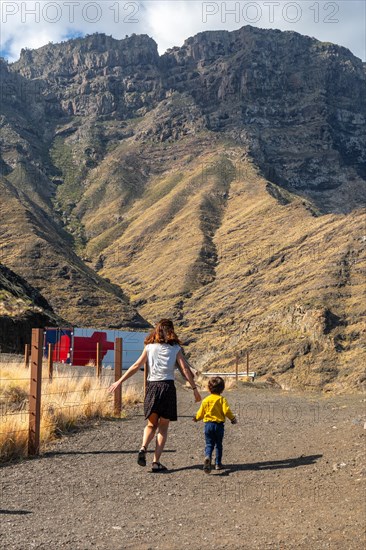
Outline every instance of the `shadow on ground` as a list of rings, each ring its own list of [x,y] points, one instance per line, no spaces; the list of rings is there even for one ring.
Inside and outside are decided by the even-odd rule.
[[[222,470],[217,472],[216,475],[227,476],[236,471],[268,470],[292,468],[315,464],[317,460],[323,456],[321,453],[316,455],[302,456],[293,458],[289,458],[280,460],[238,464],[228,464],[224,465]],[[202,470],[204,464],[202,463],[198,465],[197,464],[170,470],[165,473],[172,473],[184,470],[193,470],[197,469]]]
[[[23,510],[12,510],[0,509],[0,514],[9,515],[25,515],[33,513],[31,511]]]
[[[132,454],[137,456],[138,450],[103,450],[81,451],[53,451],[47,452],[41,455],[40,458],[51,458],[55,456],[70,455],[91,455],[114,454],[119,455],[128,454]],[[167,453],[175,453],[177,450],[164,450],[164,454]],[[154,452],[152,451],[148,451],[148,454]]]

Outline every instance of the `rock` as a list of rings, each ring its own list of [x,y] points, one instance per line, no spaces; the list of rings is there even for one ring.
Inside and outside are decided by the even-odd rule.
[[[2,352],[20,353],[24,353],[25,343],[30,344],[32,328],[41,328],[45,326],[53,326],[65,323],[64,320],[55,314],[51,306],[38,290],[34,288],[21,277],[0,263],[0,348]]]

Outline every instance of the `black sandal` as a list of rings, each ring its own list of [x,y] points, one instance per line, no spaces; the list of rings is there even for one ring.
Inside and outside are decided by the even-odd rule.
[[[153,462],[152,465],[152,472],[161,472],[166,471],[169,469],[163,465],[159,462]]]
[[[141,466],[146,466],[146,453],[147,451],[145,447],[143,446],[142,446],[138,454],[137,463]]]

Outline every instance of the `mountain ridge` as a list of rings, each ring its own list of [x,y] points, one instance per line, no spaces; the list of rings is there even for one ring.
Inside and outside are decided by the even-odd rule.
[[[344,207],[344,201],[335,205],[333,189],[341,186],[347,195],[347,186],[329,166],[337,163],[349,181],[354,181],[348,200],[361,191],[359,199],[365,202],[364,178],[366,173],[365,141],[362,129],[366,114],[366,104],[361,100],[365,84],[364,64],[345,48],[323,43],[297,33],[258,29],[248,26],[235,31],[208,31],[187,39],[181,48],[174,48],[162,55],[158,55],[155,42],[146,35],[117,40],[105,35],[92,35],[84,39],[73,39],[60,45],[45,46],[38,51],[46,52],[68,48],[68,56],[62,55],[67,67],[73,62],[71,75],[66,72],[59,75],[57,65],[50,61],[46,74],[54,94],[59,94],[61,110],[72,115],[112,117],[128,121],[133,116],[144,116],[161,102],[171,90],[191,95],[209,130],[225,132],[243,145],[249,144],[266,177],[275,183],[288,188],[306,192],[326,210]],[[300,153],[301,165],[296,161],[303,144],[291,129],[299,125],[308,127],[307,154]],[[28,65],[25,58],[11,65],[11,70],[27,76]],[[90,48],[76,55],[72,47],[88,43]],[[164,130],[162,139],[170,139],[172,135],[169,127]],[[241,131],[238,133],[238,108],[241,112]],[[114,50],[107,50],[110,42],[118,47]],[[93,94],[89,78],[95,81]],[[84,75],[82,81],[78,81],[80,72]],[[320,201],[317,196],[319,191],[323,194]],[[291,134],[285,139],[285,130]],[[128,74],[133,66],[135,73]]]

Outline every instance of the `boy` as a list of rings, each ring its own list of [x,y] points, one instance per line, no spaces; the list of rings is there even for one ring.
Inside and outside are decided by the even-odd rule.
[[[222,470],[222,443],[224,435],[224,429],[225,417],[229,418],[232,424],[237,424],[237,419],[230,409],[226,399],[220,395],[223,391],[225,387],[224,379],[218,376],[209,380],[208,387],[211,394],[203,400],[201,405],[196,415],[192,420],[196,422],[203,419],[204,423],[205,443],[205,457],[203,469],[205,473],[210,473],[211,469],[211,459],[215,445],[216,451],[215,470]]]

